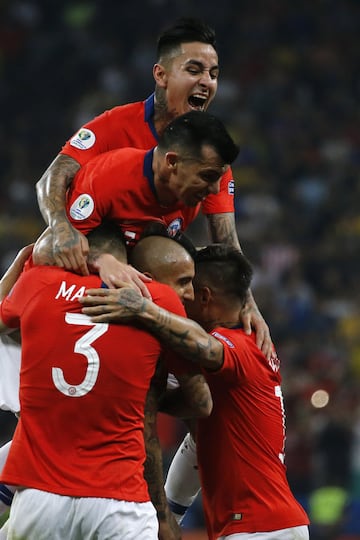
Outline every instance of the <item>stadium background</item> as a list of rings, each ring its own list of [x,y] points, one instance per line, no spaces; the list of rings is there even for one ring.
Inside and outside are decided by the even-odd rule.
[[[100,0],[3,0],[0,6],[0,268],[3,273],[19,248],[35,239],[45,226],[37,208],[34,185],[66,140],[86,120],[114,105],[143,99],[153,91],[152,68],[157,34],[180,15],[200,16],[217,30],[221,71],[219,90],[211,111],[223,119],[243,149],[234,167],[236,182],[236,218],[241,245],[256,269],[253,291],[258,304],[270,327],[282,364],[287,416],[287,465],[291,488],[313,517],[313,539],[360,539],[360,319],[359,312],[360,166],[360,70],[360,2],[356,0],[223,0],[219,2],[204,0]],[[185,431],[182,424],[162,416],[160,423],[165,468]],[[204,537],[200,499],[186,522],[189,538]],[[0,415],[0,443],[10,439],[15,420],[8,412]],[[192,228],[192,236],[199,245],[208,241],[202,218]]]

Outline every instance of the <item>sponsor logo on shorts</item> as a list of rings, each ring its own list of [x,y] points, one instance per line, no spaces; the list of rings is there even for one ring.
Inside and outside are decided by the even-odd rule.
[[[94,133],[90,130],[86,128],[82,128],[72,137],[70,141],[70,145],[81,150],[85,150],[90,148],[94,145],[96,138]]]
[[[182,226],[182,222],[183,222],[182,218],[177,218],[174,220],[169,224],[167,229],[170,236],[173,237],[175,236],[177,232],[181,230]]]
[[[228,194],[230,195],[234,195],[234,180],[232,180],[228,182]]]
[[[71,218],[78,221],[83,220],[89,217],[92,213],[94,209],[94,202],[91,196],[87,194],[82,194],[73,203],[70,208],[70,214]]]

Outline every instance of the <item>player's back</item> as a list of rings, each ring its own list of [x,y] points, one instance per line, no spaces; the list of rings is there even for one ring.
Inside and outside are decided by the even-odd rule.
[[[154,97],[152,94],[147,100],[118,106],[104,112],[82,126],[66,143],[63,147],[61,153],[71,157],[83,165],[95,156],[102,153],[118,148],[131,147],[148,150],[156,145],[158,137],[153,123],[154,109]]]
[[[2,314],[5,321],[15,326],[17,318],[21,315],[21,325],[23,349],[20,390],[21,417],[14,438],[7,466],[2,477],[8,484],[23,485],[67,495],[109,497],[135,501],[148,500],[147,487],[143,478],[143,464],[145,457],[143,434],[144,401],[160,352],[160,342],[141,328],[123,325],[94,324],[82,313],[78,298],[84,294],[86,288],[100,287],[100,279],[96,276],[83,277],[55,268],[38,267],[25,272],[17,283],[11,296],[4,304]],[[154,283],[149,285],[154,299],[161,304],[169,306],[169,288]]]
[[[210,417],[200,421],[197,442],[205,511],[216,537],[237,532],[258,532],[272,530],[307,524],[307,516],[293,497],[287,481],[284,460],[285,417],[280,383],[279,363],[275,352],[269,362],[256,346],[254,335],[246,336],[243,330],[218,328],[212,334],[224,344],[224,364],[218,372],[206,375],[213,398],[214,407]]]

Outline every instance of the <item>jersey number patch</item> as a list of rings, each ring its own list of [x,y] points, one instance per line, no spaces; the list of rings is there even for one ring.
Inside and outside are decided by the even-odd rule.
[[[88,316],[83,314],[71,313],[66,313],[65,318],[65,322],[69,324],[92,326],[90,330],[83,335],[80,339],[75,342],[74,352],[82,355],[86,357],[88,363],[85,377],[81,383],[77,385],[71,385],[66,380],[62,369],[58,367],[52,367],[52,379],[56,388],[62,393],[67,396],[74,397],[82,397],[92,390],[97,380],[100,364],[99,356],[97,352],[91,345],[97,339],[107,331],[109,325],[104,323],[93,323]]]

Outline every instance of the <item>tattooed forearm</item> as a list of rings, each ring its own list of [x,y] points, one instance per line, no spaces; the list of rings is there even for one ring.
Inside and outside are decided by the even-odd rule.
[[[212,242],[217,243],[224,243],[231,246],[241,250],[241,247],[238,239],[235,222],[235,217],[233,213],[224,213],[220,214],[211,214],[207,215],[210,234]]]
[[[141,306],[137,304],[137,317],[145,323],[150,330],[160,337],[173,349],[189,360],[200,365],[211,369],[215,369],[222,365],[223,357],[223,346],[219,341],[205,331],[202,327],[192,320],[180,317],[161,308],[155,304],[141,297]]]
[[[52,243],[53,237],[51,229],[47,228],[38,239],[35,244],[32,255],[33,261],[35,265],[54,265],[55,263],[53,254],[53,250]]]
[[[167,390],[165,394],[161,396],[159,403],[159,411],[184,419],[193,418],[201,418],[209,415],[212,408],[212,400],[210,390],[203,375],[199,373],[187,373],[176,376],[180,385],[178,388]]]
[[[182,321],[171,313],[159,308],[155,319],[147,322],[148,327],[159,335],[175,350],[187,358],[194,362],[201,362],[201,359],[205,359],[213,360],[218,350],[216,340],[195,323],[189,320]]]
[[[128,287],[124,287],[120,289],[101,290],[96,297],[96,289],[88,291],[88,295],[81,300],[84,305],[83,312],[91,316],[94,322],[117,322],[129,317],[134,317],[145,325],[172,348],[191,361],[209,369],[217,369],[223,364],[223,346],[221,342],[209,334],[198,324],[194,321],[174,314],[163,309],[153,302],[143,297],[138,290]]]
[[[189,409],[188,414],[185,413],[183,417],[187,418],[208,416],[210,414],[212,407],[212,400],[209,387],[203,375],[202,374],[192,375],[193,376],[187,374],[181,377],[179,380],[186,401],[189,405]],[[193,414],[195,410],[197,414]]]
[[[65,196],[67,188],[71,182],[80,167],[79,163],[71,157],[63,155],[58,155],[37,183],[36,188],[39,207],[43,217],[47,224],[51,226],[59,220],[63,220],[65,215]]]

